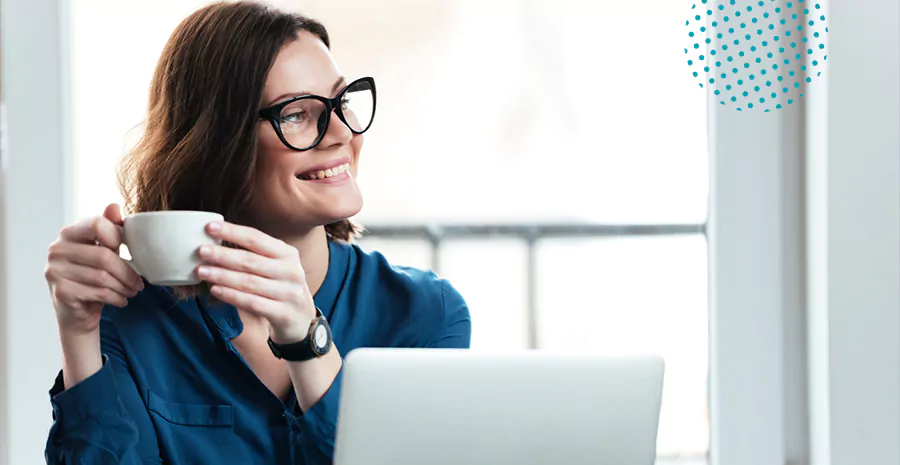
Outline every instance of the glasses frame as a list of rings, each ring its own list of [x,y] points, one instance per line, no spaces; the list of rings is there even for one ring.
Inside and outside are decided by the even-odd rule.
[[[272,126],[276,134],[283,144],[290,149],[301,152],[313,149],[321,142],[328,130],[332,112],[336,113],[339,120],[356,135],[365,133],[371,126],[374,120],[377,98],[375,83],[373,77],[364,77],[355,80],[346,86],[333,98],[329,98],[316,95],[302,95],[293,97],[278,103],[270,107],[260,110],[258,114],[260,118],[269,122]],[[309,146],[305,148],[296,148],[286,140],[281,128],[279,118],[281,112],[284,107],[297,101],[305,99],[313,99],[321,102],[326,106],[324,126],[325,130],[319,134],[315,141]],[[354,130],[347,121],[340,104],[342,99],[349,89],[361,82],[368,83],[372,93],[373,103],[372,114],[368,125],[360,131]]]

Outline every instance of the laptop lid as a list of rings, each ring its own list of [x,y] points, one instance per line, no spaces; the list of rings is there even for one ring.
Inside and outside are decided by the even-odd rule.
[[[555,354],[533,351],[509,354],[494,354],[452,349],[356,349],[345,358],[335,457],[335,465],[540,465],[555,464],[578,465],[650,465],[654,463],[664,367],[661,357],[609,357]]]

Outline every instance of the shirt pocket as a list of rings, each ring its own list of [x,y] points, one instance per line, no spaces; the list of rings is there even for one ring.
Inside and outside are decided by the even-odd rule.
[[[234,423],[233,409],[231,405],[185,404],[171,402],[163,399],[151,391],[148,391],[148,407],[151,412],[155,413],[171,424],[185,426],[222,427],[233,427]]]
[[[235,420],[233,406],[225,404],[192,404],[175,402],[163,398],[152,391],[148,391],[148,409],[156,429],[160,445],[167,463],[180,464],[227,462],[238,459],[237,464],[246,458],[246,449],[234,431]]]

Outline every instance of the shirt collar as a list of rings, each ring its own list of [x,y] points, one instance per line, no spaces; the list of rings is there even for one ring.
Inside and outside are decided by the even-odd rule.
[[[229,304],[221,302],[211,303],[209,294],[205,292],[197,296],[195,300],[205,321],[211,330],[216,329],[226,339],[232,339],[238,336],[243,330],[243,324],[236,308]]]
[[[333,241],[329,240],[329,263],[326,275],[319,289],[314,297],[315,304],[323,313],[326,318],[330,320],[335,308],[335,304],[350,271],[351,259],[351,246],[346,243]]]

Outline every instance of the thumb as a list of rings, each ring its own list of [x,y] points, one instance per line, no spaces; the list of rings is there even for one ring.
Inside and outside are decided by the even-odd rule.
[[[114,203],[107,206],[104,212],[103,216],[111,222],[117,225],[123,226],[124,222],[119,204]]]

